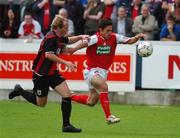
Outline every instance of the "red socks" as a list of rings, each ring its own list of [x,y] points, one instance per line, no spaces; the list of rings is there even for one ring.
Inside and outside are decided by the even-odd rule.
[[[100,102],[105,114],[106,118],[107,118],[111,115],[110,111],[110,107],[108,95],[108,92],[100,92]]]
[[[79,94],[81,95],[73,95],[71,96],[71,100],[82,104],[87,104],[88,95],[84,94]]]
[[[108,92],[100,92],[100,102],[106,117],[107,118],[111,115],[110,111],[110,107],[108,95]],[[89,96],[85,94],[81,94],[79,95],[73,95],[71,96],[71,100],[82,104],[87,104],[88,97]]]

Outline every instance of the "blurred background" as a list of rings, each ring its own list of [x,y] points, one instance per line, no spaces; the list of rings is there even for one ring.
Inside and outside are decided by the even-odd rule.
[[[14,86],[17,83],[23,84],[26,89],[31,89],[33,85],[31,81],[31,68],[33,59],[39,47],[40,41],[50,29],[50,24],[55,15],[58,14],[68,18],[68,31],[67,36],[86,34],[93,35],[97,30],[98,21],[102,18],[111,18],[113,22],[113,31],[123,36],[131,37],[139,33],[147,34],[143,41],[148,41],[153,45],[154,51],[150,57],[144,58],[137,55],[136,48],[137,42],[134,46],[124,45],[120,45],[117,49],[114,61],[109,71],[110,74],[108,79],[110,94],[109,92],[110,100],[115,103],[132,104],[165,105],[169,105],[180,104],[180,0],[0,0],[0,99],[6,99],[9,92]],[[82,71],[85,66],[85,49],[79,51],[71,57],[67,56],[63,58],[67,58],[78,65],[77,72],[70,72],[67,68],[62,65],[59,65],[59,70],[67,78],[70,88],[75,91],[81,92],[88,91],[87,85],[83,80]],[[51,92],[49,100],[54,101],[58,100],[56,95]],[[22,100],[21,98],[16,100]]]

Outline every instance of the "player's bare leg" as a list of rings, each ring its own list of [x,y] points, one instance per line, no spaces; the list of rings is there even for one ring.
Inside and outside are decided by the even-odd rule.
[[[89,97],[88,97],[87,101],[87,105],[92,106],[96,105],[99,99],[99,95],[97,91],[94,89],[90,89]]]
[[[120,118],[118,118],[111,114],[110,109],[110,105],[108,95],[108,86],[105,79],[104,79],[100,76],[98,75],[96,75],[92,78],[91,83],[97,90],[99,90],[100,93],[100,97],[99,97],[101,105],[105,114],[106,118],[107,125],[108,124],[112,124],[120,122]]]
[[[40,97],[36,96],[37,106],[44,107],[47,103],[47,96],[43,97]]]
[[[71,107],[72,109],[71,104],[71,96],[70,98],[71,94],[69,88],[66,82],[65,81],[55,87],[55,91],[60,95],[62,96],[61,111],[62,111],[63,121],[62,132],[81,132],[81,129],[77,128],[76,128],[72,125],[70,123]]]

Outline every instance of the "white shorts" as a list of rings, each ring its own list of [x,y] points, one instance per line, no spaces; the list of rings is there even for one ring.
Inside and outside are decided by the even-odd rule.
[[[98,68],[93,68],[89,70],[88,69],[84,69],[83,72],[84,80],[86,80],[88,84],[89,88],[89,89],[93,89],[94,88],[91,84],[91,82],[92,78],[96,75],[98,75],[104,79],[107,80],[107,75],[108,71],[104,69],[97,67]]]

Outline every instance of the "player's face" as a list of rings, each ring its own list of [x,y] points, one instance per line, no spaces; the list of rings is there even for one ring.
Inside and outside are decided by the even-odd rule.
[[[110,38],[110,36],[112,32],[112,25],[110,25],[108,26],[103,29],[100,28],[100,34],[106,39]]]
[[[61,32],[64,36],[67,32],[68,30],[68,22],[64,21],[63,26],[62,30],[61,28]]]

